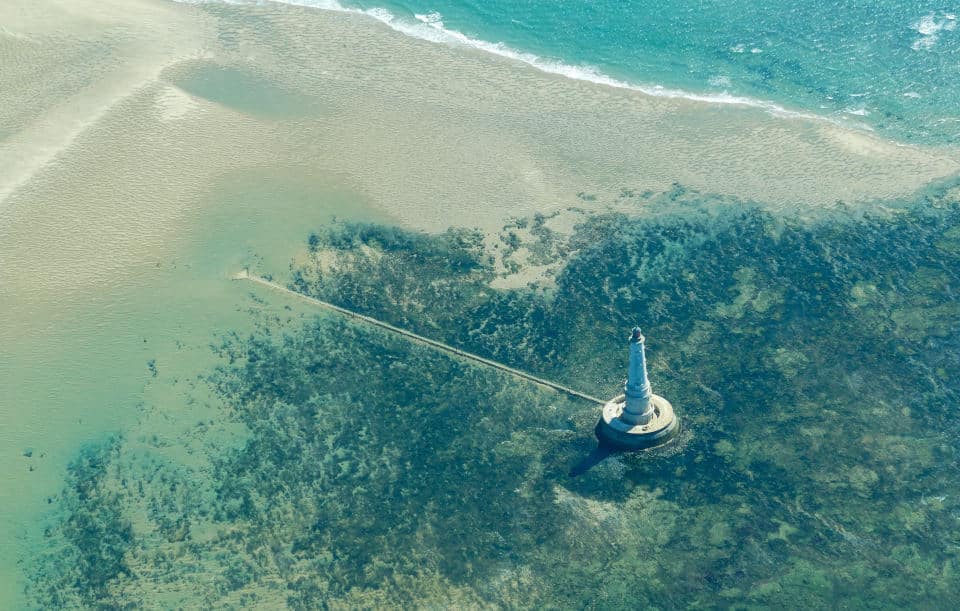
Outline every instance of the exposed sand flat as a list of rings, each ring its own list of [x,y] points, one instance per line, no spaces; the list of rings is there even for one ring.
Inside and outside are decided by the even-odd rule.
[[[277,4],[257,6],[183,5],[156,0],[81,2],[15,3],[3,7],[5,49],[22,49],[26,62],[4,62],[2,70],[23,86],[5,91],[6,124],[22,119],[0,144],[0,257],[18,264],[0,273],[0,278],[28,295],[37,277],[54,290],[89,284],[157,253],[151,249],[190,227],[212,183],[231,171],[269,175],[294,169],[321,182],[334,182],[409,226],[435,230],[454,224],[496,229],[507,216],[574,205],[605,207],[621,189],[660,191],[677,182],[698,190],[760,201],[773,207],[817,206],[906,195],[930,180],[960,171],[956,153],[901,146],[824,122],[775,117],[757,109],[661,99],[544,73],[499,57],[408,38],[367,17]],[[40,249],[48,252],[42,264],[32,255]],[[68,62],[64,48],[76,53],[77,63]],[[22,64],[44,66],[42,75]]]
[[[32,179],[36,173],[68,148],[77,136],[99,119],[119,101],[155,79],[166,64],[197,52],[197,45],[203,38],[203,20],[186,18],[168,5],[136,0],[119,6],[99,2],[88,7],[76,2],[54,2],[38,6],[13,3],[0,8],[0,20],[17,28],[0,31],[0,79],[10,85],[3,94],[3,109],[0,120],[0,210],[9,196]]]
[[[699,190],[755,199],[773,205],[831,206],[838,198],[852,203],[907,194],[929,180],[958,172],[956,154],[897,145],[825,122],[774,117],[755,109],[662,99],[558,77],[471,50],[453,48],[406,38],[365,17],[281,6],[244,9],[277,26],[246,31],[242,14],[231,7],[210,9],[222,18],[220,27],[237,32],[230,37],[260,49],[286,32],[297,33],[247,65],[323,102],[327,108],[321,117],[303,117],[291,145],[312,153],[311,164],[338,175],[409,224],[437,229],[455,222],[490,227],[505,215],[565,205],[575,193],[611,194],[625,188],[661,190],[676,181]]]
[[[484,223],[482,217],[519,207],[532,210],[581,191],[604,193],[624,187],[663,189],[675,180],[696,189],[750,198],[773,204],[824,205],[840,200],[859,201],[905,194],[932,178],[957,172],[956,155],[901,146],[824,122],[774,117],[754,109],[651,98],[632,92],[569,80],[468,49],[458,49],[405,38],[366,18],[290,7],[266,7],[260,14],[278,27],[260,29],[269,38],[280,32],[298,31],[291,43],[275,46],[277,79],[328,101],[336,118],[326,130],[313,132],[305,121],[300,142],[314,147],[332,141],[336,159],[318,154],[315,162],[347,176],[377,200],[386,203],[411,222],[445,226],[451,214],[466,213],[465,222]],[[228,22],[242,30],[242,19]]]

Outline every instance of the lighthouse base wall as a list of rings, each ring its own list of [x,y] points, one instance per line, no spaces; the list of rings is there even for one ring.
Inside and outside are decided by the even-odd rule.
[[[654,408],[654,417],[644,425],[633,425],[618,419],[625,406],[625,397],[621,395],[610,401],[605,405],[600,419],[595,429],[595,433],[601,443],[623,451],[647,449],[663,445],[675,438],[680,431],[679,422],[669,401],[655,394],[650,397]]]

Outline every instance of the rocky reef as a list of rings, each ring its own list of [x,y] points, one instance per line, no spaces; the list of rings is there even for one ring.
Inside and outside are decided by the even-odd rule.
[[[647,333],[651,375],[689,427],[678,452],[614,457],[579,479],[568,479],[567,470],[591,448],[596,408],[328,315],[308,316],[261,314],[257,333],[220,338],[221,368],[206,374],[223,418],[244,431],[237,444],[209,451],[208,468],[187,473],[161,461],[134,460],[117,439],[79,460],[58,503],[61,519],[49,534],[51,553],[37,565],[31,593],[38,607],[206,606],[224,608],[258,604],[300,608],[437,607],[640,608],[650,606],[808,607],[890,605],[937,608],[959,599],[960,510],[956,407],[960,390],[960,206],[957,186],[949,183],[871,213],[838,212],[818,219],[801,219],[683,191],[643,196],[643,215],[583,215],[572,232],[551,231],[545,218],[517,220],[498,237],[459,228],[432,236],[376,225],[338,224],[316,230],[290,272],[290,287],[597,395],[613,395],[621,383],[623,329],[641,320]],[[518,273],[515,252],[549,271],[549,280],[512,289],[492,288],[498,276]]]

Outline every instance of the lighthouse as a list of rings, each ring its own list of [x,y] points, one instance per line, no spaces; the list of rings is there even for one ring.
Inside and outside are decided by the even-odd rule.
[[[623,394],[606,403],[595,431],[600,443],[614,449],[627,451],[652,448],[667,443],[679,433],[679,422],[669,401],[652,392],[646,365],[645,339],[639,326],[632,330],[629,340],[629,358],[628,375]]]

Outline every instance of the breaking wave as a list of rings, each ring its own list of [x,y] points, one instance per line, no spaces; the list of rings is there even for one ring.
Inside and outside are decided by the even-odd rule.
[[[761,109],[777,116],[834,122],[832,118],[806,112],[788,109],[774,102],[722,92],[714,93],[697,93],[663,86],[633,83],[614,78],[591,66],[570,64],[560,61],[543,58],[531,53],[514,49],[502,43],[482,40],[470,37],[457,30],[446,28],[439,13],[417,14],[414,19],[403,18],[384,8],[363,9],[346,6],[335,0],[269,0],[278,3],[368,16],[405,35],[430,42],[471,48],[499,56],[528,65],[543,72],[620,89],[636,91],[650,96],[672,99],[681,99],[711,104],[736,105]],[[263,4],[252,0],[173,0],[177,2],[192,4],[221,3],[243,5]],[[868,126],[860,124],[852,126],[843,120],[845,126],[871,130]]]

